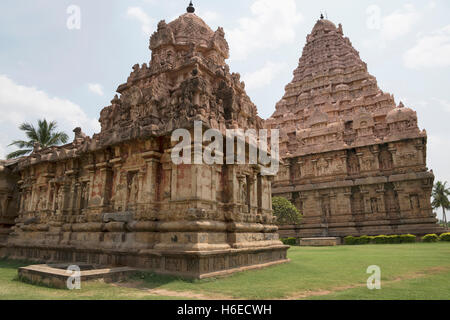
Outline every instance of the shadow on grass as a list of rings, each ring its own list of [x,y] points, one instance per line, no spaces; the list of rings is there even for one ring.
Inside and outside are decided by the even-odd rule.
[[[195,284],[208,282],[212,282],[218,280],[215,278],[211,278],[199,280],[200,279],[187,279],[175,276],[166,275],[162,275],[151,272],[140,271],[129,278],[128,280],[141,282],[140,287],[144,287],[148,289],[156,289],[159,287],[161,287],[173,282],[187,283],[191,284]]]
[[[0,269],[12,269],[10,268],[18,269],[18,268],[26,266],[35,264],[39,264],[39,263],[22,260],[13,260],[6,257],[7,258],[1,258],[0,261]]]
[[[139,282],[138,287],[144,287],[150,289],[156,289],[160,287],[168,284],[174,282],[196,283],[208,281],[214,281],[215,279],[200,280],[190,279],[184,279],[180,277],[165,275],[161,275],[150,272],[140,271],[128,277],[127,279],[120,281],[120,283],[127,283],[131,281]],[[16,269],[16,273],[20,267],[38,264],[45,264],[45,262],[41,262],[21,260],[16,260],[5,258],[0,258],[0,269]],[[42,283],[37,283],[24,278],[19,277],[17,272],[16,275],[12,278],[10,280],[17,283],[24,283],[30,285],[54,289],[57,290],[66,290],[59,288],[55,287]]]

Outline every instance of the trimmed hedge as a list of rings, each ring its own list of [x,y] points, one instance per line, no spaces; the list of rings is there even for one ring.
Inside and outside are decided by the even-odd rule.
[[[425,235],[422,239],[423,242],[436,242],[440,239],[439,238],[436,234],[429,234]]]
[[[280,239],[283,243],[283,244],[287,245],[294,246],[297,244],[297,239],[293,237],[289,237],[291,238],[284,238]]]
[[[439,240],[442,241],[450,241],[450,233],[443,233],[439,236]]]
[[[409,234],[403,235],[393,235],[389,236],[385,235],[373,236],[365,236],[357,237],[349,236],[344,238],[344,244],[349,245],[359,245],[372,243],[373,244],[389,244],[410,243],[414,243],[416,240],[416,236]]]
[[[344,243],[348,245],[360,245],[367,244],[371,243],[374,237],[367,236],[365,235],[366,236],[357,237],[349,236],[344,238]]]
[[[416,241],[416,236],[411,234],[408,234],[400,236],[402,237],[402,243],[415,243]]]
[[[353,245],[357,244],[355,242],[356,237],[350,236],[348,236],[344,238],[344,244],[347,245]]]

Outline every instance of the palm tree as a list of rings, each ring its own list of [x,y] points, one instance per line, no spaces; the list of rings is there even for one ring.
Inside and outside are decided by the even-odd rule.
[[[450,194],[450,190],[446,186],[447,182],[441,183],[443,182],[439,181],[434,185],[432,192],[433,201],[432,202],[432,207],[436,209],[440,207],[442,208],[445,227],[448,230],[448,226],[445,209],[450,209],[450,202],[448,198]]]
[[[36,143],[38,143],[42,148],[46,148],[51,146],[55,146],[67,143],[69,138],[67,134],[63,132],[54,132],[57,128],[57,124],[55,121],[49,122],[45,119],[41,120],[38,120],[38,125],[37,130],[33,125],[29,123],[22,123],[19,128],[20,130],[24,131],[29,140],[28,141],[20,140],[16,140],[12,142],[9,146],[15,146],[21,149],[11,153],[7,155],[7,159],[11,159],[20,157],[28,154],[32,152]]]

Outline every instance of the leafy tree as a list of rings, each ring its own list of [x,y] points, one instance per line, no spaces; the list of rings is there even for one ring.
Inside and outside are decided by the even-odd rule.
[[[282,197],[273,197],[272,203],[274,214],[277,218],[277,222],[280,224],[300,224],[302,216],[298,209],[288,200]]]
[[[45,119],[41,120],[38,120],[38,125],[36,129],[32,124],[28,123],[22,123],[19,128],[20,130],[24,131],[29,141],[20,140],[16,140],[12,142],[9,146],[15,146],[20,149],[7,155],[7,159],[11,159],[16,158],[27,155],[32,152],[35,145],[37,142],[43,148],[60,145],[67,143],[69,138],[67,134],[63,132],[56,132],[57,127],[57,123],[55,121],[49,122]]]
[[[446,214],[445,210],[450,208],[450,202],[448,198],[450,194],[450,190],[446,186],[447,182],[443,182],[439,181],[434,185],[432,192],[432,196],[433,200],[432,203],[432,207],[436,209],[440,207],[442,208],[443,215],[444,219],[444,225],[448,230],[448,226]]]

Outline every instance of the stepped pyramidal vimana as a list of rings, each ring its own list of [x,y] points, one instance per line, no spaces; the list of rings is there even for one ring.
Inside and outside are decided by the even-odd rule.
[[[266,127],[280,129],[280,154],[284,162],[273,184],[273,195],[286,197],[291,200],[303,215],[302,225],[297,228],[289,228],[283,232],[290,236],[313,237],[359,235],[401,234],[410,233],[421,235],[439,230],[436,217],[431,208],[430,200],[434,176],[426,167],[426,155],[427,133],[419,129],[416,112],[400,103],[397,107],[392,95],[381,91],[377,84],[376,78],[368,73],[367,65],[360,58],[349,39],[344,36],[342,25],[337,26],[322,16],[309,35],[293,79],[286,87],[285,95],[277,105],[275,113],[266,122]]]
[[[160,273],[200,278],[286,262],[287,247],[279,239],[278,227],[272,212],[272,195],[287,197],[299,208],[304,217],[300,227],[292,231],[298,237],[311,237],[413,233],[422,234],[436,231],[437,223],[429,202],[434,176],[426,167],[426,132],[418,129],[416,112],[401,105],[396,106],[393,96],[382,92],[339,25],[320,18],[308,38],[299,65],[272,117],[265,121],[258,116],[256,107],[247,95],[239,74],[231,73],[227,64],[229,49],[223,29],[211,30],[190,5],[186,13],[170,23],[161,21],[150,39],[151,60],[149,64],[136,64],[126,82],[118,87],[117,94],[100,115],[101,132],[90,137],[76,127],[73,142],[65,145],[43,149],[36,143],[30,156],[0,162],[0,255],[12,258],[50,262],[80,262],[103,265],[121,265],[148,269]],[[184,127],[194,133],[194,122],[200,122],[203,130],[215,129],[222,133],[229,129],[280,129],[280,169],[275,177],[263,174],[264,164],[175,164],[170,155],[178,142],[172,139],[173,131]],[[194,158],[197,149],[192,145],[191,151]]]

